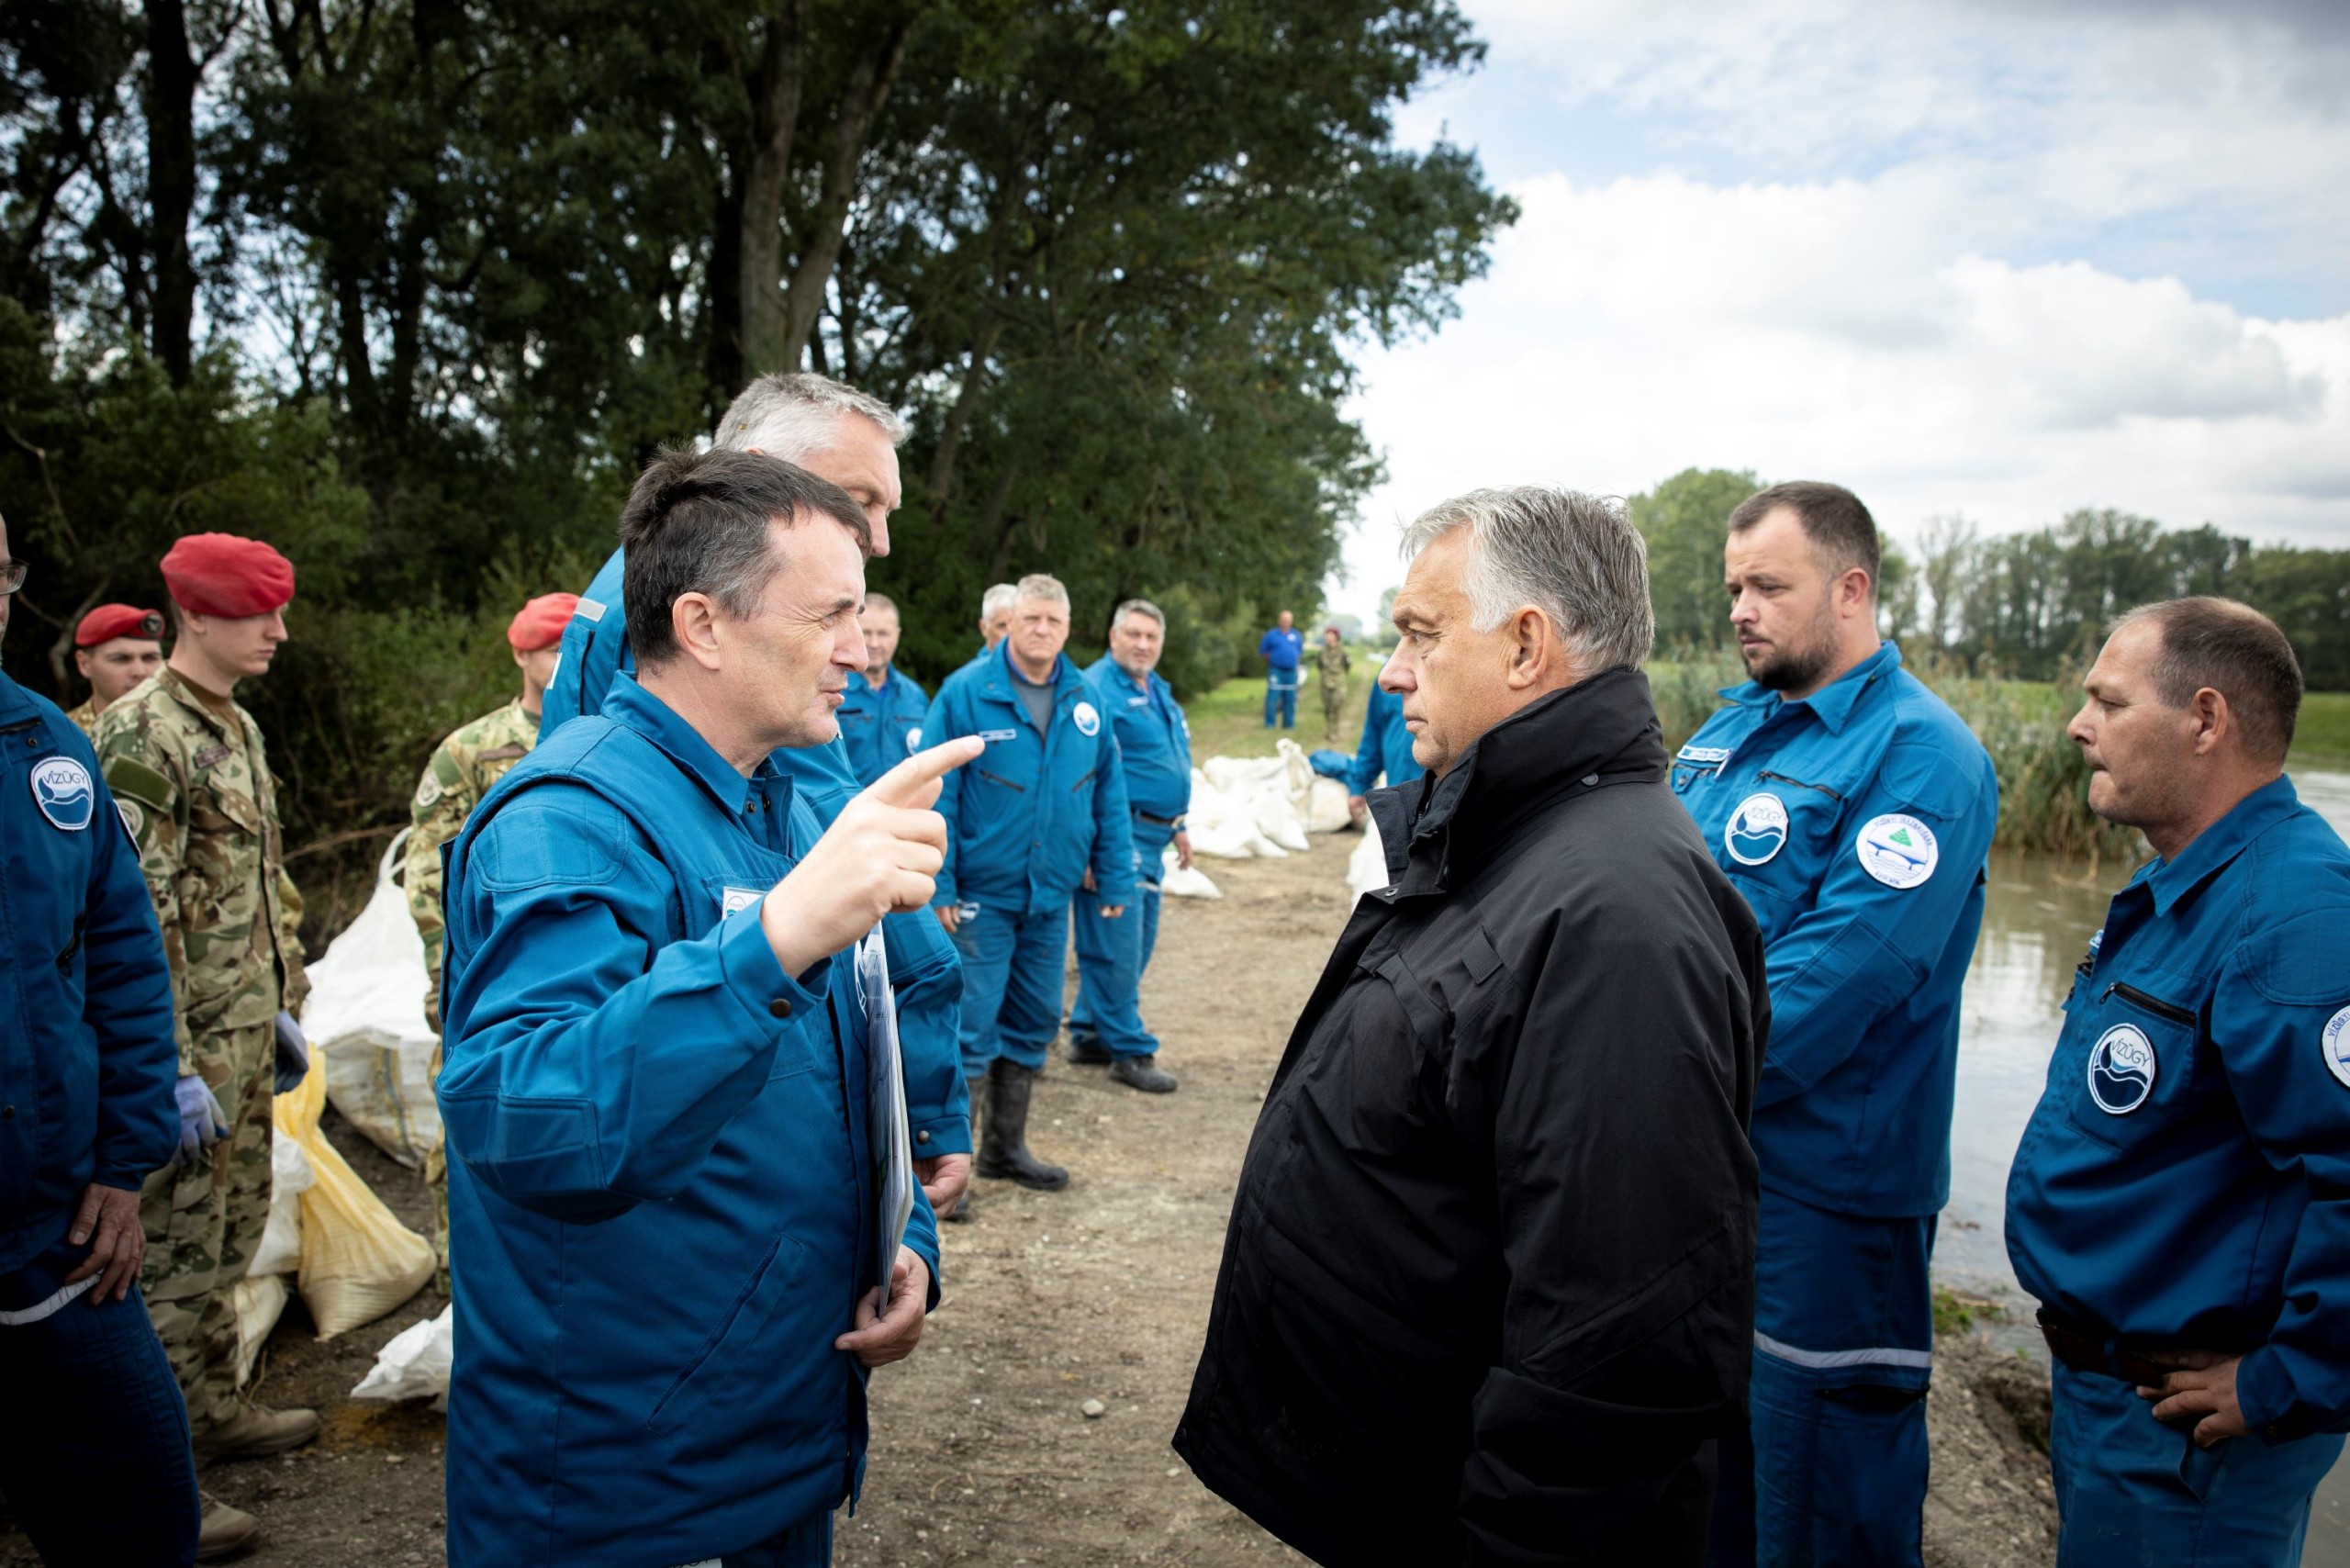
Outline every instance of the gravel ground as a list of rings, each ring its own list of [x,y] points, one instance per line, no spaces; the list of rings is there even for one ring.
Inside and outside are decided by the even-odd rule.
[[[1074,1172],[1069,1191],[1044,1195],[982,1182],[973,1224],[946,1227],[946,1297],[915,1357],[875,1378],[873,1455],[860,1510],[840,1520],[838,1560],[846,1568],[943,1564],[1252,1564],[1304,1562],[1200,1486],[1167,1446],[1190,1385],[1238,1166],[1266,1081],[1346,913],[1344,863],[1357,838],[1340,834],[1285,861],[1203,862],[1227,895],[1220,902],[1170,901],[1144,1001],[1181,1092],[1144,1097],[1058,1058],[1037,1088],[1031,1142]],[[421,1405],[388,1407],[346,1398],[386,1340],[444,1304],[430,1290],[383,1321],[320,1344],[297,1301],[269,1344],[258,1394],[271,1405],[317,1405],[327,1420],[321,1441],[292,1457],[215,1466],[203,1476],[207,1493],[260,1515],[267,1535],[243,1561],[275,1568],[442,1562],[441,1417]],[[2043,1462],[2025,1434],[2045,1419],[2045,1368],[1972,1338],[1946,1345],[1929,1406],[1937,1465],[1926,1518],[1928,1562],[1939,1568],[1986,1568],[2052,1562],[2053,1529]],[[329,1116],[330,1136],[408,1225],[428,1223],[422,1184]],[[0,1537],[0,1565],[35,1562],[20,1536]]]

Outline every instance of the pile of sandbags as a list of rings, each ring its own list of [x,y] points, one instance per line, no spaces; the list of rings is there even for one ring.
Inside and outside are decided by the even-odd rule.
[[[319,1054],[314,1051],[310,1070],[298,1088],[275,1097],[273,1107],[276,1143],[297,1145],[310,1180],[298,1193],[297,1284],[322,1339],[373,1321],[407,1301],[431,1278],[437,1261],[431,1242],[402,1226],[330,1144],[319,1126],[326,1102],[326,1073]],[[271,1223],[263,1240],[277,1233],[282,1255],[278,1193],[274,1189]],[[274,1153],[274,1187],[280,1171],[295,1168],[291,1158]]]
[[[1285,738],[1279,741],[1277,756],[1250,758],[1214,756],[1194,768],[1187,825],[1194,853],[1220,858],[1278,857],[1309,847],[1307,834],[1339,831],[1348,824],[1345,786],[1316,775],[1300,746]]]
[[[402,890],[392,879],[408,835],[403,830],[379,861],[375,889],[362,913],[309,969],[313,991],[303,1021],[305,1033],[326,1061],[326,1095],[342,1117],[401,1164],[417,1169],[441,1140],[442,1131],[431,1090],[430,1065],[437,1041],[423,1012],[428,981],[422,943]]]

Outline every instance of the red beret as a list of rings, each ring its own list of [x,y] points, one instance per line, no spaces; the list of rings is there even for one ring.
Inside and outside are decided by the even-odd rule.
[[[80,621],[73,638],[76,648],[88,648],[119,637],[134,637],[152,641],[161,639],[164,622],[159,611],[111,602],[93,609]]]
[[[161,570],[173,600],[194,613],[237,619],[263,614],[288,604],[296,592],[294,566],[267,543],[229,534],[207,533],[181,537],[161,561]]]
[[[510,645],[519,652],[539,651],[559,644],[576,606],[578,596],[571,593],[553,593],[532,599],[513,619],[507,633]]]

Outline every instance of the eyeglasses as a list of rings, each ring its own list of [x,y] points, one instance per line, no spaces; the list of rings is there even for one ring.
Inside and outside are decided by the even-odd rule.
[[[29,571],[29,562],[17,559],[9,559],[0,563],[0,595],[13,594],[22,586]]]

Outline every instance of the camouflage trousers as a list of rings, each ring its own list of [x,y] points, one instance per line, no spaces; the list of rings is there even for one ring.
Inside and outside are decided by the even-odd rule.
[[[141,1191],[140,1217],[148,1247],[140,1280],[152,1321],[186,1400],[192,1431],[198,1436],[234,1418],[241,1407],[236,1378],[238,1335],[229,1295],[259,1249],[268,1216],[271,1195],[274,1039],[272,1025],[265,1024],[197,1037],[197,1056],[231,1130],[190,1167],[167,1167],[150,1177]]]
[[[1321,688],[1320,695],[1326,723],[1326,740],[1337,740],[1340,733],[1340,719],[1347,695],[1345,687],[1326,683]]]
[[[447,1173],[444,1128],[442,1140],[424,1156],[423,1173],[432,1201],[434,1215],[433,1244],[438,1264],[435,1283],[444,1296],[452,1294]],[[442,1065],[442,1047],[437,1042],[429,1068],[429,1081],[437,1086]]]

